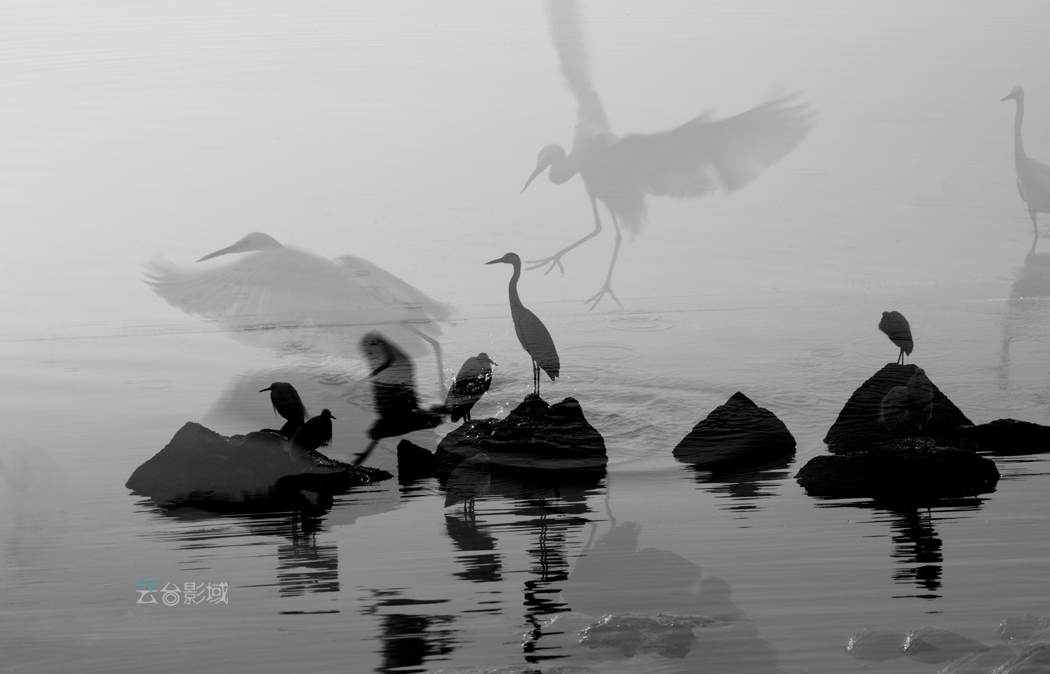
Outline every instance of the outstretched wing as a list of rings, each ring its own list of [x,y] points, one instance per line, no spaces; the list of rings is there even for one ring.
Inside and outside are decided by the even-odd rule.
[[[766,168],[788,155],[810,131],[813,115],[807,104],[798,102],[798,93],[764,103],[746,112],[714,122],[705,114],[669,131],[652,134],[628,134],[616,141],[609,150],[612,160],[621,166],[635,167],[635,181],[648,194],[692,199],[720,189],[730,192],[741,188],[756,178]]]
[[[395,344],[376,332],[369,332],[362,337],[359,343],[361,353],[367,361],[372,372],[370,376],[373,390],[375,412],[381,417],[395,418],[414,412],[419,408],[415,391],[414,368],[411,358]]]
[[[568,88],[577,100],[579,120],[588,122],[603,130],[609,130],[609,123],[600,100],[592,85],[589,64],[589,51],[583,25],[583,21],[580,3],[575,0],[548,0],[548,15],[552,38]]]

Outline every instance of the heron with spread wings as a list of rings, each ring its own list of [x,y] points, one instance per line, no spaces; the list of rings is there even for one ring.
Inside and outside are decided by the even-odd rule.
[[[304,345],[332,355],[360,358],[357,342],[367,332],[377,332],[398,343],[412,355],[423,355],[429,343],[437,358],[438,380],[444,391],[441,349],[436,337],[442,333],[438,323],[451,317],[452,308],[431,298],[403,280],[362,258],[346,255],[330,260],[306,251],[283,245],[264,233],[254,232],[225,248],[201,257],[198,263],[224,255],[240,254],[236,261],[222,266],[205,265],[190,268],[176,265],[159,256],[147,262],[146,282],[168,303],[189,314],[213,320],[236,339],[257,346],[276,348],[291,344]]]
[[[591,83],[586,43],[578,3],[572,0],[549,0],[548,7],[552,36],[567,85],[577,102],[578,118],[571,152],[556,144],[546,146],[539,152],[536,167],[521,192],[540,174],[549,168],[549,180],[560,185],[579,173],[590,198],[595,230],[549,257],[528,262],[533,270],[548,265],[547,274],[556,266],[564,273],[561,257],[602,231],[597,201],[602,201],[611,216],[616,234],[614,250],[603,286],[588,301],[593,309],[607,293],[620,304],[610,285],[624,229],[635,235],[646,221],[646,199],[648,195],[693,199],[722,189],[730,193],[750,183],[766,168],[790,153],[808,133],[813,115],[806,104],[799,102],[797,94],[769,101],[736,116],[716,121],[705,113],[672,130],[651,134],[614,135],[600,100]]]

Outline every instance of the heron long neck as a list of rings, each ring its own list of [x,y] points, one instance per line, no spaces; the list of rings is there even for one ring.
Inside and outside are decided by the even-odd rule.
[[[1024,113],[1024,101],[1022,97],[1018,97],[1016,100],[1017,105],[1016,109],[1014,131],[1015,159],[1023,159],[1027,156],[1024,154],[1021,129]]]
[[[520,263],[514,262],[513,264],[513,273],[509,283],[509,299],[511,307],[521,307],[523,306],[520,300],[517,289],[517,283],[519,279],[521,270]]]

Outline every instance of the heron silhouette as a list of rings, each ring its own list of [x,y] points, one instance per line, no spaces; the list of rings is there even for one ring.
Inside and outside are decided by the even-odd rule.
[[[806,104],[798,102],[798,93],[772,100],[735,116],[715,121],[707,112],[674,129],[659,133],[614,135],[601,102],[591,83],[586,42],[578,1],[549,0],[548,13],[553,40],[567,86],[576,99],[578,116],[572,148],[568,153],[558,144],[547,145],[539,152],[536,167],[522,189],[523,193],[537,176],[549,168],[550,181],[561,185],[579,173],[590,199],[594,220],[594,231],[546,258],[528,261],[530,271],[548,265],[546,275],[556,266],[564,273],[561,257],[603,231],[597,201],[601,201],[610,213],[616,234],[614,249],[604,284],[588,301],[592,310],[607,293],[620,305],[610,285],[624,229],[635,235],[646,221],[646,199],[648,195],[692,199],[723,189],[728,193],[744,187],[768,167],[788,155],[808,133],[813,117]]]
[[[363,336],[359,343],[361,351],[373,369],[368,378],[372,383],[374,405],[379,418],[369,430],[370,444],[354,459],[354,465],[359,465],[365,461],[381,439],[403,435],[418,430],[437,427],[442,421],[441,407],[424,410],[419,407],[415,389],[414,368],[410,357],[396,345],[373,331]]]
[[[1024,89],[1016,85],[1008,95],[1000,100],[1004,101],[1012,99],[1016,100],[1016,110],[1014,124],[1014,155],[1017,187],[1020,196],[1026,204],[1037,237],[1038,236],[1037,213],[1050,213],[1050,167],[1026,156],[1023,147],[1021,127],[1024,114]]]
[[[513,265],[513,273],[509,283],[509,302],[516,335],[522,347],[530,356],[532,360],[534,395],[539,397],[541,367],[554,382],[560,373],[560,362],[553,339],[545,326],[536,315],[522,304],[518,295],[517,286],[521,271],[521,260],[517,254],[510,252],[499,258],[485,264],[505,263]]]
[[[418,356],[424,354],[428,343],[436,355],[440,386],[444,390],[441,348],[435,337],[442,333],[437,323],[451,317],[451,309],[369,261],[348,254],[332,260],[292,247],[286,247],[265,233],[253,232],[227,247],[201,257],[198,262],[230,254],[244,254],[235,262],[217,268],[209,264],[187,269],[158,256],[147,262],[146,281],[163,300],[187,313],[216,321],[236,339],[256,346],[280,347],[289,344],[310,346],[335,355],[359,358],[356,342],[365,332],[380,332]]]
[[[490,388],[492,376],[492,365],[499,365],[490,359],[487,353],[482,352],[475,356],[468,358],[463,364],[449,389],[446,399],[444,410],[450,415],[453,422],[457,422],[461,418],[471,421],[471,409],[476,403]]]
[[[306,421],[294,435],[291,441],[293,445],[306,450],[316,450],[331,443],[332,437],[332,420],[336,418],[331,414],[330,409],[323,409],[321,414]]]
[[[303,425],[308,415],[307,411],[297,391],[291,384],[284,382],[274,382],[268,387],[260,390],[259,392],[270,392],[271,403],[276,413],[287,420],[279,432],[287,437],[292,437]]]
[[[884,332],[893,343],[901,349],[897,360],[898,364],[903,364],[905,354],[910,355],[914,346],[910,326],[906,318],[900,313],[896,311],[883,312],[878,327],[880,331]]]

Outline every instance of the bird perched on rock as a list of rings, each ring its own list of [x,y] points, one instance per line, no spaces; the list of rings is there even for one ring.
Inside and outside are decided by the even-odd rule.
[[[1016,109],[1014,127],[1014,143],[1016,182],[1020,197],[1026,203],[1036,236],[1038,236],[1037,213],[1050,213],[1050,167],[1026,156],[1022,141],[1021,126],[1024,114],[1024,89],[1016,85],[1002,101],[1016,99]]]
[[[888,391],[880,404],[879,423],[888,430],[893,430],[907,421],[921,434],[933,415],[934,387],[922,368],[917,368],[905,386],[895,386]]]
[[[492,365],[499,365],[491,360],[486,352],[482,352],[475,356],[469,358],[464,362],[447,394],[444,410],[450,415],[453,422],[457,422],[462,418],[467,421],[471,420],[471,409],[476,403],[490,388],[492,376]]]
[[[373,369],[367,378],[371,380],[375,410],[379,417],[369,430],[371,441],[364,451],[358,454],[353,464],[359,465],[367,458],[382,438],[400,436],[414,431],[438,426],[442,422],[441,407],[425,410],[419,407],[415,389],[413,364],[410,358],[400,348],[377,333],[368,333],[360,340],[359,348]]]
[[[554,381],[560,374],[560,360],[550,333],[540,319],[522,304],[518,295],[517,286],[521,270],[521,261],[518,255],[511,252],[498,259],[487,262],[486,264],[505,263],[513,265],[513,273],[509,283],[509,298],[511,313],[516,335],[522,347],[532,358],[534,395],[539,398],[540,372],[541,368]]]
[[[878,326],[880,330],[886,334],[891,341],[901,349],[897,362],[903,364],[905,354],[910,355],[914,346],[910,326],[906,318],[900,313],[896,311],[882,312],[882,317]]]
[[[297,432],[304,423],[308,413],[296,390],[291,384],[284,382],[273,382],[270,386],[258,392],[264,392],[269,391],[272,405],[276,413],[287,420],[279,432],[284,436],[290,438]]]
[[[316,450],[331,443],[332,437],[332,420],[336,418],[331,414],[330,409],[323,409],[321,414],[306,421],[294,435],[291,441],[292,445],[307,450]]]
[[[632,234],[639,232],[646,220],[646,202],[648,195],[693,199],[721,190],[732,192],[750,183],[765,169],[788,155],[807,136],[813,114],[793,95],[769,101],[740,114],[719,121],[704,113],[673,129],[657,133],[615,135],[591,79],[586,36],[579,4],[571,0],[549,0],[548,9],[551,32],[565,82],[576,101],[578,118],[571,150],[552,143],[540,150],[534,170],[521,192],[547,168],[552,183],[563,184],[579,173],[590,199],[594,220],[594,230],[546,259],[529,261],[533,269],[549,264],[546,273],[561,265],[562,256],[602,232],[598,203],[603,202],[612,218],[616,236],[613,254],[604,284],[588,301],[593,309],[607,293],[618,303],[610,285],[624,228]]]

